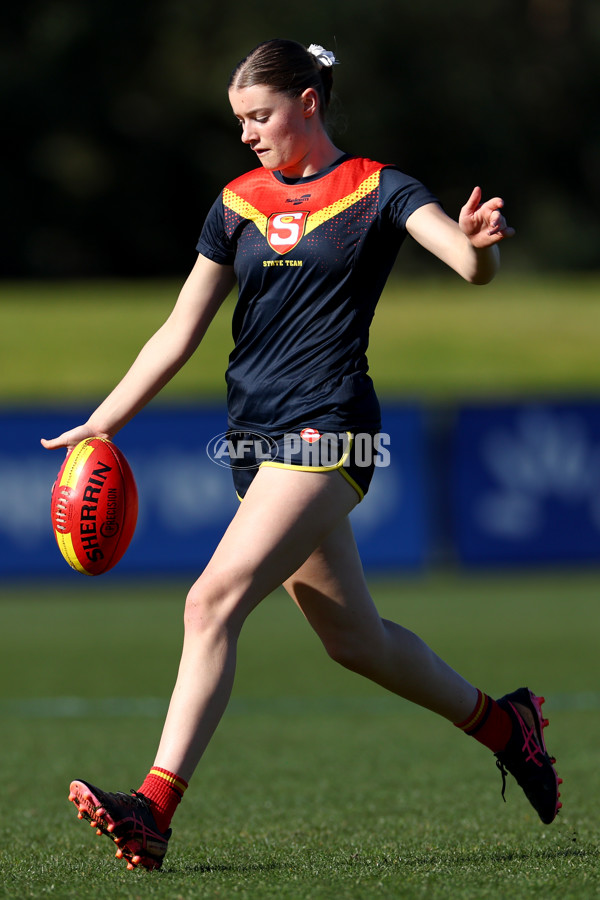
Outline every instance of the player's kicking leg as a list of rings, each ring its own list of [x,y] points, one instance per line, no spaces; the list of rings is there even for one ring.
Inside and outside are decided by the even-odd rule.
[[[412,632],[380,617],[368,591],[349,521],[345,520],[325,539],[323,543],[286,583],[286,588],[321,639],[327,651],[333,659],[403,697],[442,715],[495,753],[503,778],[503,797],[506,770],[513,775],[544,823],[552,822],[561,806],[558,787],[561,782],[554,769],[555,760],[547,753],[543,732],[547,721],[541,715],[541,699],[524,687],[496,701],[465,681]]]
[[[356,504],[358,494],[338,473],[317,474],[266,467],[258,473],[210,562],[188,595],[185,614],[185,635],[179,671],[154,766],[136,793],[107,793],[85,781],[72,782],[69,798],[77,807],[80,818],[87,819],[99,833],[111,837],[118,846],[117,855],[126,859],[129,867],[160,868],[170,837],[170,819],[227,705],[234,679],[237,640],[242,624],[253,608],[293,573]]]

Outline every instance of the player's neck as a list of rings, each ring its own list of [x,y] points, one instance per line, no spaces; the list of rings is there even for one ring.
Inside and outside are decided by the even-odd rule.
[[[302,159],[297,161],[293,167],[287,168],[280,170],[282,175],[287,178],[300,178],[312,176],[332,165],[338,159],[343,155],[343,151],[336,147],[326,133],[323,133],[323,137],[311,146],[310,151]]]

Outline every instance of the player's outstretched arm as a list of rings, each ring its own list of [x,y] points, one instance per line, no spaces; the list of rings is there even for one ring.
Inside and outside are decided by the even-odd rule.
[[[182,290],[168,319],[148,341],[124,377],[85,423],[50,440],[42,439],[41,443],[47,449],[73,447],[80,441],[91,436],[99,436],[110,439],[164,387],[195,351],[219,307],[231,290],[235,281],[232,267],[219,265],[200,255]]]
[[[418,209],[407,219],[407,229],[413,238],[470,282],[477,284],[485,284],[493,278],[499,266],[499,255],[497,246],[499,242],[514,235],[514,229],[508,226],[502,211],[505,202],[498,196],[483,202],[480,187],[475,187],[466,203],[461,209],[458,222],[448,217],[438,204],[430,203]]]

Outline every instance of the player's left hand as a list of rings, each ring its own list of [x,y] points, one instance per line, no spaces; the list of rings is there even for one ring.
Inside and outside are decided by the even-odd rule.
[[[505,238],[511,238],[515,233],[514,228],[508,226],[502,211],[504,204],[503,198],[495,197],[482,204],[482,193],[480,187],[475,187],[468,201],[461,209],[458,222],[461,230],[476,248],[485,248],[497,243]]]

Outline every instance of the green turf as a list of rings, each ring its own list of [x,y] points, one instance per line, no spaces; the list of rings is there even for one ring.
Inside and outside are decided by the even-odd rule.
[[[363,898],[511,898],[588,898],[600,896],[600,816],[598,812],[600,715],[597,669],[600,572],[473,576],[444,573],[372,583],[381,612],[413,628],[473,682],[497,694],[526,683],[547,694],[548,745],[558,758],[565,808],[552,826],[542,826],[512,781],[504,805],[500,796],[501,779],[488,752],[438,718],[399,700],[329,662],[306,624],[281,592],[272,596],[251,616],[242,635],[237,681],[231,705],[177,815],[171,848],[161,873],[129,872],[113,858],[110,844],[77,818],[65,795],[70,778],[82,776],[114,790],[137,787],[152,759],[179,654],[184,583],[71,578],[44,585],[4,585],[0,594],[0,723],[0,896],[14,898],[217,898],[359,900]]]
[[[358,900],[362,898],[493,899],[600,897],[597,745],[600,740],[600,698],[597,675],[600,572],[486,577],[447,574],[378,582],[373,589],[383,613],[415,629],[471,680],[496,695],[526,682],[548,694],[549,743],[564,778],[565,809],[552,827],[542,827],[513,783],[505,806],[500,799],[500,779],[488,754],[442,721],[389,696],[329,662],[309,629],[280,593],[273,596],[252,616],[242,636],[238,676],[232,702],[177,817],[172,847],[161,873],[128,872],[113,859],[108,841],[95,837],[65,800],[69,779],[82,776],[114,790],[137,787],[152,760],[179,654],[184,583],[80,579],[0,588],[0,896],[10,898],[217,898]],[[598,278],[519,279],[503,277],[482,290],[451,279],[392,282],[376,315],[370,359],[380,393],[438,401],[511,394],[597,392],[600,387]],[[110,389],[144,341],[168,314],[178,287],[173,283],[2,285],[0,343],[0,405],[90,403]],[[166,401],[222,398],[225,361],[230,345],[230,300],[198,354],[163,394]]]
[[[442,400],[492,395],[594,393],[600,389],[600,369],[597,350],[600,337],[600,277],[592,276],[519,277],[502,273],[491,285],[481,288],[468,285],[452,274],[436,279],[392,280],[382,299],[373,324],[370,358],[372,372],[381,395],[415,395],[423,399]],[[0,286],[1,321],[0,338],[0,405],[27,403],[89,403],[102,398],[130,364],[142,344],[168,315],[177,294],[177,283],[154,282],[25,283]],[[232,298],[216,317],[200,350],[161,396],[170,402],[223,397],[226,360],[232,344],[230,327]]]

